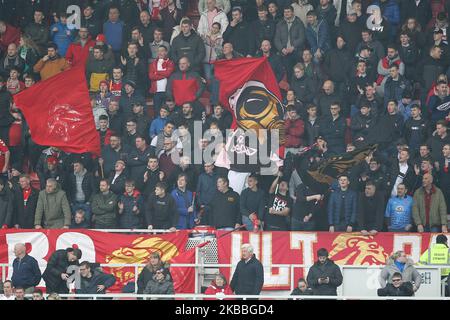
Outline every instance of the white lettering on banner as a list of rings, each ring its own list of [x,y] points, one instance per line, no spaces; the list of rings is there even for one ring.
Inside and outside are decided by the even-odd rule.
[[[95,246],[93,240],[88,236],[84,234],[75,232],[68,232],[60,235],[56,242],[56,250],[65,249],[69,247],[73,247],[73,245],[77,245],[82,252],[82,257],[81,261],[96,262],[96,255]]]
[[[278,274],[273,274],[273,268],[264,268],[264,287],[269,287],[290,286],[290,269],[285,267],[281,268],[282,267],[278,268]],[[264,266],[275,264],[272,260],[272,233],[264,233],[262,237],[262,256],[261,261]]]
[[[411,245],[411,251],[409,255],[414,262],[416,263],[419,261],[421,253],[422,236],[420,234],[418,235],[410,235],[394,234],[394,238],[393,251],[395,252],[400,250],[404,251],[406,245]]]
[[[42,274],[45,270],[47,262],[43,259],[47,256],[49,249],[49,242],[47,237],[44,233],[40,232],[25,232],[23,233],[14,233],[6,234],[6,241],[8,248],[8,264],[12,265],[15,258],[14,250],[14,246],[19,243],[30,244],[31,246],[31,251],[27,253],[38,261],[40,268]],[[8,267],[7,279],[11,279],[13,271],[13,267]],[[42,279],[38,286],[46,286]]]
[[[314,265],[314,259],[313,244],[317,242],[317,233],[294,232],[290,232],[290,250],[302,250],[302,264],[307,265]],[[305,278],[308,273],[310,268],[303,268],[303,274]]]

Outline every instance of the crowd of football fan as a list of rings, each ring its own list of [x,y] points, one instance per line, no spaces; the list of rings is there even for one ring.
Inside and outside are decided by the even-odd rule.
[[[448,23],[449,0],[333,0],[276,0],[198,0],[200,19],[195,29],[190,1],[157,0],[85,1],[0,1],[0,139],[0,168],[3,178],[0,183],[0,225],[4,228],[16,228],[189,229],[203,223],[222,230],[245,227],[249,230],[301,230],[360,231],[364,234],[375,234],[380,231],[447,232],[447,216],[450,205],[450,136],[447,129],[450,118]],[[186,147],[206,149],[211,140],[188,141],[197,120],[204,129],[222,133],[232,125],[232,114],[219,103],[220,82],[214,76],[214,60],[266,56],[282,89],[286,115],[286,148],[301,165],[290,165],[287,160],[276,176],[248,175],[245,189],[235,191],[227,169],[215,167],[213,163],[194,164],[188,156],[181,154],[178,162],[172,157]],[[86,154],[68,154],[54,147],[35,145],[20,111],[12,102],[13,95],[76,65],[85,65],[95,124],[100,135],[102,150],[100,159]],[[301,180],[299,171],[314,167],[324,159],[373,144],[378,144],[378,150],[334,182],[328,191],[322,192]],[[190,79],[197,83],[196,100],[175,105],[173,80]],[[81,6],[81,27],[76,30],[66,12],[69,5]]]

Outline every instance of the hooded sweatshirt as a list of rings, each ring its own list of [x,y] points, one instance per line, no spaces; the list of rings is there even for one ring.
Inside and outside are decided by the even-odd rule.
[[[71,222],[71,213],[69,203],[65,192],[61,190],[58,183],[54,191],[48,194],[45,189],[40,191],[36,210],[35,221],[34,225],[40,225],[47,229],[59,229],[65,226],[70,226]]]

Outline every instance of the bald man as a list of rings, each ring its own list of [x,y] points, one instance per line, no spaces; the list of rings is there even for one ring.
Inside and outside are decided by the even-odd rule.
[[[419,232],[438,232],[447,233],[447,209],[443,193],[440,189],[433,184],[433,177],[430,173],[423,174],[422,187],[417,190],[414,194],[413,200],[413,218]]]
[[[19,243],[14,246],[14,253],[16,257],[13,262],[13,274],[11,279],[14,287],[22,287],[25,289],[25,293],[32,294],[34,290],[34,287],[38,285],[41,279],[41,272],[38,265],[36,259],[28,255],[25,244]]]

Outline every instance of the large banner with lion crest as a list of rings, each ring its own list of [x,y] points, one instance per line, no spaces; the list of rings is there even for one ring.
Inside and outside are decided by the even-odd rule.
[[[163,261],[167,261],[184,251],[188,237],[188,231],[178,231],[174,233],[159,235],[120,234],[86,230],[0,230],[0,264],[12,264],[14,259],[14,246],[18,243],[25,243],[28,254],[34,257],[40,265],[41,272],[44,272],[48,259],[55,250],[76,247],[82,249],[82,256],[81,261],[86,261],[104,264],[146,264],[152,252],[159,252]],[[103,267],[103,271],[114,275],[117,280],[115,285],[108,291],[119,292],[123,286],[130,282],[134,282],[136,270],[132,267]],[[12,268],[6,268],[6,278],[10,279],[12,275]],[[42,281],[39,286],[45,287],[45,283]]]
[[[277,264],[294,264],[310,266],[317,260],[316,253],[318,249],[324,247],[330,252],[330,258],[340,265],[383,265],[391,254],[398,250],[404,250],[416,263],[424,251],[434,242],[437,234],[423,233],[381,233],[375,236],[363,236],[359,233],[297,232],[237,232],[229,233],[217,231],[218,263],[223,264],[232,264],[231,268],[222,268],[221,272],[229,279],[240,259],[240,248],[243,243],[251,243],[255,249],[255,253],[265,266]],[[79,247],[82,251],[82,260],[104,264],[143,264],[147,262],[152,252],[160,252],[163,261],[169,261],[184,251],[188,239],[189,231],[182,231],[161,235],[121,234],[87,230],[0,230],[0,264],[12,264],[14,257],[14,246],[18,243],[25,243],[29,254],[37,260],[43,272],[49,258],[55,250],[70,247]],[[265,268],[265,283],[264,290],[288,290],[292,281],[296,281],[307,274],[308,268],[298,267],[294,269],[294,275],[292,280],[290,269],[285,267]],[[135,269],[131,267],[102,267],[105,272],[113,274],[117,280],[115,286],[108,291],[119,292],[124,285],[135,280]],[[6,268],[5,278],[10,279],[12,275],[12,268]],[[181,287],[190,287],[183,285],[190,277],[182,277],[183,281]],[[44,287],[45,283],[41,282],[40,286]]]
[[[240,259],[240,246],[244,243],[251,243],[254,247],[256,256],[264,266],[279,264],[294,264],[310,266],[317,260],[316,252],[320,248],[326,248],[330,254],[330,258],[340,265],[384,265],[391,254],[398,250],[403,250],[411,257],[414,262],[418,262],[420,256],[435,240],[437,234],[423,233],[381,233],[375,236],[363,236],[359,233],[298,232],[264,232],[260,233],[236,232],[223,237],[218,240],[218,256],[220,264],[232,264],[232,268],[222,268],[221,271],[229,278],[233,273],[235,267]],[[294,268],[294,279],[291,279],[291,271],[288,267],[265,268],[264,278],[265,282],[263,290],[290,290],[291,280],[295,283],[301,277],[306,277],[309,268],[298,267]],[[216,235],[220,236],[221,232]]]

